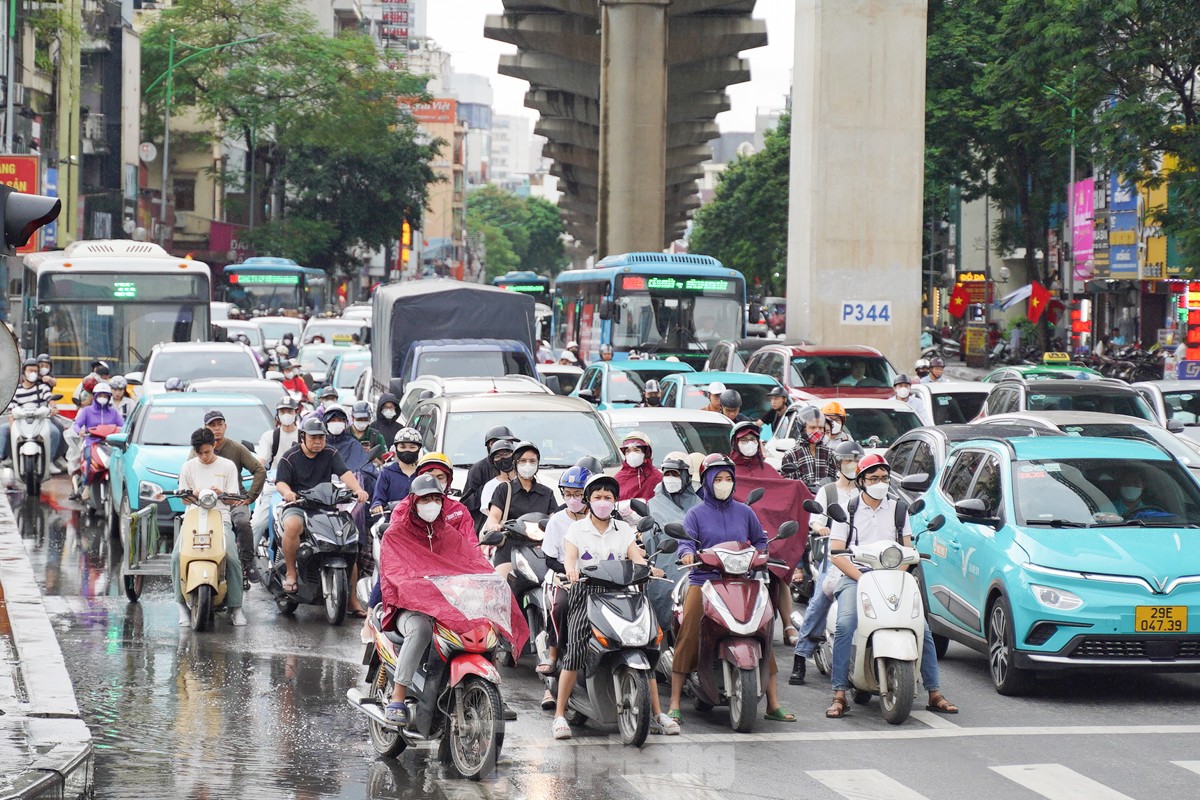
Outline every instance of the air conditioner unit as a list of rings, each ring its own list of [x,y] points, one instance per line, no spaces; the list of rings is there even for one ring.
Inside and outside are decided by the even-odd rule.
[[[105,115],[100,113],[90,113],[83,121],[83,129],[82,134],[83,138],[97,142],[104,141],[107,135]]]
[[[26,93],[24,84],[20,83],[13,83],[13,105],[18,106],[25,105],[26,101]]]

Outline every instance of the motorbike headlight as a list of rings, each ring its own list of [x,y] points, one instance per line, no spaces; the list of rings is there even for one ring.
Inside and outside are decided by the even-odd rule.
[[[1030,588],[1036,600],[1045,607],[1062,611],[1070,611],[1079,608],[1083,603],[1082,599],[1076,595],[1066,590],[1033,584]]]
[[[151,502],[157,502],[166,499],[165,489],[160,485],[150,481],[139,481],[139,487],[138,494],[139,500]]]
[[[882,568],[888,570],[893,570],[898,568],[901,564],[903,560],[903,553],[899,547],[893,545],[884,549],[879,556],[879,561]]]
[[[722,570],[728,574],[735,575],[745,574],[748,570],[755,554],[754,549],[736,553],[718,552],[718,557],[722,564]]]
[[[651,617],[647,614],[643,614],[634,622],[624,627],[620,634],[622,645],[640,647],[649,643],[651,636]]]
[[[205,509],[214,509],[217,505],[218,499],[216,494],[211,492],[202,492],[196,501],[199,506]]]
[[[539,582],[537,576],[526,558],[519,552],[513,553],[513,565],[514,569],[517,573],[531,582],[535,583]]]

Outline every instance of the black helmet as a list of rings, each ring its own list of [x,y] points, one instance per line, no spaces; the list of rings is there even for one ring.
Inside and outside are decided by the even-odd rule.
[[[502,451],[514,451],[514,443],[511,439],[505,438],[501,438],[496,440],[495,440],[489,448],[489,456],[493,456]]]
[[[33,358],[27,358],[22,361],[22,368],[31,367],[36,369],[38,365],[38,361]]]
[[[837,443],[833,450],[833,454],[835,461],[840,461],[853,459],[856,463],[864,457],[864,450],[856,441],[850,440],[846,440]]]
[[[893,380],[893,386],[904,384],[911,385],[911,381],[906,374],[901,373],[896,376]]]
[[[727,389],[720,394],[719,400],[720,404],[723,408],[738,409],[742,408],[742,397],[738,391],[731,389]]]
[[[769,390],[767,394],[770,397],[780,397],[787,398],[788,394],[787,390],[781,386],[776,385]]]
[[[691,465],[687,460],[675,457],[669,456],[663,460],[660,466],[661,472],[675,471],[679,472],[683,481],[685,486],[691,483]]]
[[[580,458],[575,465],[586,469],[595,476],[603,472],[603,465],[600,460],[594,456],[589,455]]]
[[[416,476],[412,481],[410,485],[410,494],[419,497],[425,496],[433,494],[445,495],[440,483],[434,475],[426,473]]]
[[[279,363],[278,367],[280,372],[285,372],[290,369],[291,369],[295,366],[292,361],[288,359],[282,359]]]
[[[514,439],[516,438],[507,426],[494,426],[485,433],[485,447],[490,448],[493,441],[497,439]]]
[[[315,416],[309,416],[303,422],[299,431],[299,435],[319,435],[324,436],[328,433],[324,422],[319,418]]]
[[[614,477],[602,473],[593,476],[588,480],[584,488],[584,502],[589,502],[592,494],[599,489],[607,489],[612,492],[615,499],[620,500],[620,485]]]
[[[531,442],[527,441],[522,441],[517,443],[513,448],[514,459],[519,459],[522,452],[532,450],[537,456],[540,462],[541,455],[538,447]]]
[[[320,391],[319,396],[321,398],[332,397],[336,399],[338,396],[337,389],[331,385],[327,385]]]
[[[944,368],[945,364],[944,360],[940,357],[935,357],[930,360],[929,364],[930,368],[934,368],[939,367]]]
[[[738,440],[748,433],[753,433],[756,438],[761,438],[761,432],[758,426],[752,421],[743,421],[734,425],[731,430],[730,437],[730,446],[733,447]]]
[[[276,411],[287,410],[294,410],[298,409],[298,402],[288,394],[279,400],[276,405]]]

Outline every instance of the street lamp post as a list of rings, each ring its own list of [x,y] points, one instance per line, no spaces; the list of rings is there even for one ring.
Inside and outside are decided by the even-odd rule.
[[[1064,291],[1068,300],[1067,306],[1068,326],[1071,320],[1070,315],[1074,301],[1074,244],[1075,222],[1074,187],[1076,180],[1076,121],[1077,107],[1074,99],[1075,89],[1075,73],[1072,69],[1072,94],[1070,98],[1054,87],[1047,84],[1043,84],[1044,88],[1067,103],[1070,113],[1070,135],[1068,197],[1068,230],[1064,240],[1071,242],[1070,255],[1065,261],[1063,273]],[[1069,346],[1071,337],[1069,328],[1066,338]]]

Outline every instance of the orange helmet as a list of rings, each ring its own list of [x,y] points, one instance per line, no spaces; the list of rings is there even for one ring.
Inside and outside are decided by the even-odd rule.
[[[826,416],[839,416],[843,418],[847,416],[845,409],[838,401],[830,401],[821,408],[822,413]]]

